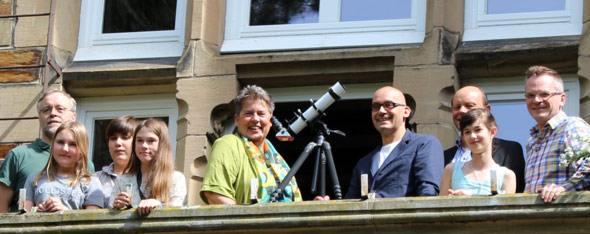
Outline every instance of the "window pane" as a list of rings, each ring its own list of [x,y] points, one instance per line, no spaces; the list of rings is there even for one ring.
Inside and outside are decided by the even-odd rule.
[[[565,9],[565,0],[520,0],[516,1],[512,0],[487,0],[487,14],[494,14],[517,13],[533,12],[546,11],[556,11]]]
[[[498,125],[498,129],[496,137],[503,139],[519,142],[523,148],[523,154],[526,158],[526,143],[530,135],[529,133],[531,128],[536,124],[535,120],[531,117],[527,109],[526,103],[523,101],[497,101],[493,102],[490,102],[491,107],[491,111]]]
[[[103,33],[113,33],[130,32],[151,31],[174,30],[175,26],[176,10],[176,0],[105,0],[105,6],[103,22]]]
[[[113,162],[109,152],[108,143],[106,139],[106,128],[108,124],[112,119],[106,119],[102,120],[95,120],[94,125],[94,144],[92,156],[92,161],[95,166],[95,172],[102,170],[102,167],[108,165]],[[158,118],[162,120],[168,124],[169,117],[153,117]],[[147,118],[138,118],[138,120],[143,120]]]
[[[319,0],[251,0],[250,19],[250,26],[259,25],[290,24],[313,23],[319,23]]]
[[[397,0],[393,1],[389,0],[365,0],[361,1],[357,0],[342,0],[341,7],[341,21],[355,21],[376,20],[399,19],[411,18],[411,0]]]

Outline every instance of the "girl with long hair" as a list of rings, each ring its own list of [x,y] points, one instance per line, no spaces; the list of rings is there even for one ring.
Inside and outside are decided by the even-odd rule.
[[[138,125],[138,121],[133,117],[128,115],[124,115],[116,118],[109,122],[106,128],[106,132],[105,134],[108,145],[109,152],[113,162],[109,165],[103,167],[101,171],[97,172],[97,176],[100,180],[102,184],[105,197],[105,201],[104,207],[112,208],[113,201],[116,194],[111,195],[117,177],[128,172],[125,170],[132,156],[133,146],[133,139],[135,130]]]
[[[185,204],[186,193],[186,184],[184,174],[174,170],[171,142],[167,125],[162,120],[150,118],[141,122],[136,129],[134,138],[133,155],[135,155],[126,168],[130,173],[121,176],[117,179],[115,188],[112,189],[120,191],[115,197],[113,204],[113,208],[120,209],[131,206],[136,207],[138,214],[142,215],[149,214],[154,208],[164,206],[181,206]],[[131,187],[130,192],[127,187]]]
[[[99,179],[88,171],[88,142],[87,131],[83,124],[77,122],[70,121],[62,123],[56,131],[51,144],[50,158],[42,171],[38,173],[29,175],[25,184],[26,194],[25,208],[30,211],[33,206],[37,206],[37,211],[48,212],[81,209],[98,209],[103,207],[103,201],[104,197],[101,185]]]
[[[491,195],[493,189],[501,193],[511,194],[515,193],[516,187],[516,177],[513,171],[505,167],[501,167],[492,159],[493,139],[497,132],[497,125],[494,118],[488,110],[484,109],[473,109],[468,112],[461,118],[460,125],[461,136],[463,141],[467,144],[471,151],[472,157],[472,161],[451,163],[445,167],[441,183],[440,195]],[[492,189],[492,180],[496,181],[496,188]]]

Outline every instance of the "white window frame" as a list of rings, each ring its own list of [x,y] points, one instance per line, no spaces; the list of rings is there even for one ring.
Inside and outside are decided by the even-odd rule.
[[[104,5],[105,0],[83,0],[81,4],[79,37],[78,40],[78,49],[73,61],[86,61],[107,60],[149,58],[180,57],[184,47],[186,12],[186,8],[187,4],[186,0],[177,0],[175,26],[175,30],[119,33],[114,33],[102,34],[102,28]]]
[[[92,160],[93,156],[94,142],[95,120],[112,119],[124,115],[129,115],[140,118],[167,116],[169,120],[168,126],[171,139],[173,156],[175,160],[177,140],[176,142],[177,134],[178,105],[174,94],[159,94],[157,95],[147,95],[121,96],[94,98],[82,98],[78,100],[77,111],[77,121],[83,123],[87,129],[89,140],[89,160]]]
[[[320,1],[320,8],[319,23],[249,26],[250,0],[227,0],[226,14],[225,37],[221,49],[222,53],[287,50],[357,46],[387,45],[394,44],[423,43],[425,34],[426,0],[412,0],[411,19],[401,19],[339,22],[341,0],[328,0]]]
[[[463,41],[473,41],[524,38],[547,37],[562,36],[581,35],[582,28],[583,0],[565,0],[566,5],[564,10],[560,11],[550,11],[519,13],[497,14],[486,14],[487,0],[465,0],[465,17]]]

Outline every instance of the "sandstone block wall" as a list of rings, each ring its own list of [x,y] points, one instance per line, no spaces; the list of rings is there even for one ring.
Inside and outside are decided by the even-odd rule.
[[[31,17],[7,18],[0,19],[0,45],[0,69],[0,85],[0,157],[4,157],[9,150],[23,143],[31,142],[39,136],[39,127],[38,120],[34,119],[37,115],[36,108],[36,103],[42,91],[40,80],[42,67],[18,68],[6,69],[6,67],[25,66],[38,66],[44,64],[44,54],[47,43],[48,23],[48,16],[33,16]],[[0,0],[0,15],[4,16],[49,13],[49,1],[39,0]]]

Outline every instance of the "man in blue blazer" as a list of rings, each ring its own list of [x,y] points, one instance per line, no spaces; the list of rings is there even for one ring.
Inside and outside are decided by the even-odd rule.
[[[405,128],[405,119],[410,116],[411,110],[407,105],[403,93],[399,90],[390,86],[385,86],[375,92],[372,102],[372,119],[374,126],[382,137],[382,144],[360,160],[354,169],[350,186],[345,198],[361,198],[361,174],[368,174],[369,192],[375,193],[375,198],[392,197],[421,196],[438,196],[441,178],[443,171],[443,150],[439,141],[431,135],[413,133]]]

